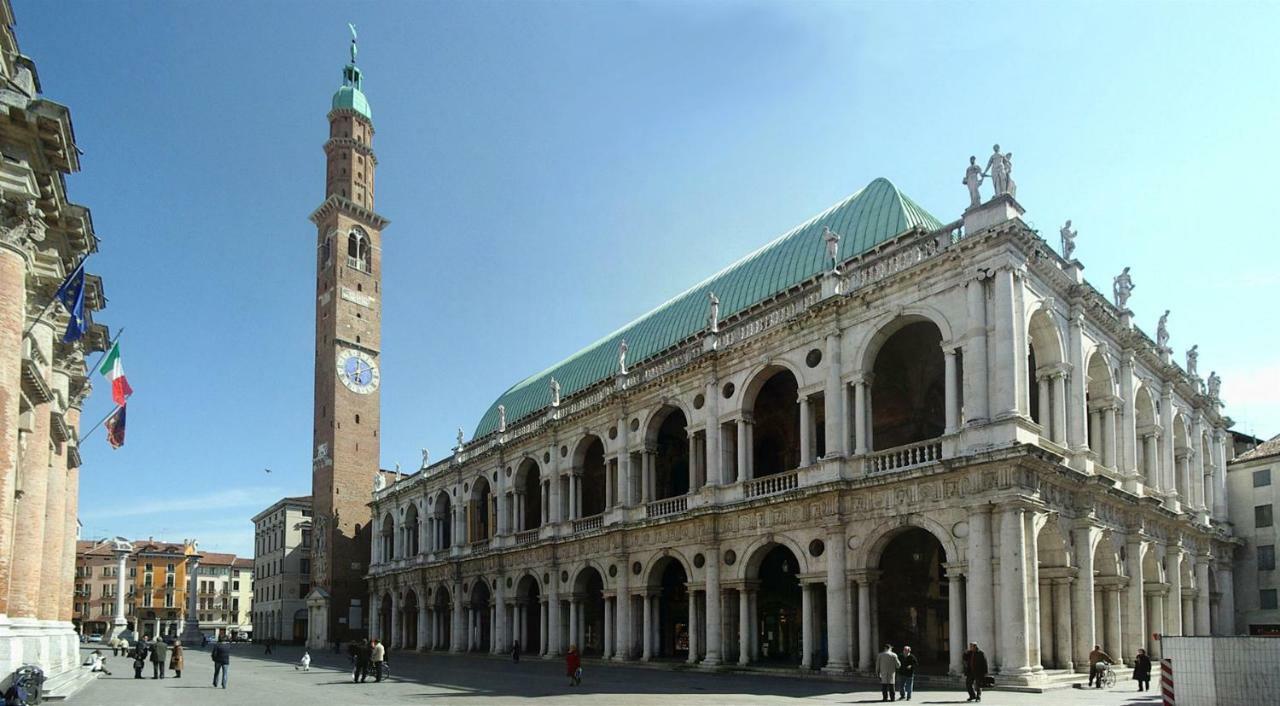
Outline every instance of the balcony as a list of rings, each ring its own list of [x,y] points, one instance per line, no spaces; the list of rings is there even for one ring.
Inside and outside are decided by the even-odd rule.
[[[589,517],[578,519],[572,521],[572,527],[573,533],[581,533],[600,529],[603,525],[603,514],[598,514]]]
[[[529,544],[535,542],[539,539],[540,530],[536,528],[535,529],[519,532],[515,534],[515,544],[520,545]]]
[[[793,470],[756,479],[745,481],[743,485],[743,494],[746,499],[769,496],[794,490],[799,486],[798,470]]]
[[[943,457],[943,445],[941,437],[868,454],[864,459],[864,469],[867,475],[874,475],[905,470],[941,461]]]
[[[646,518],[655,518],[668,516],[685,512],[688,506],[688,500],[687,496],[680,496],[661,500],[648,503],[646,507]]]

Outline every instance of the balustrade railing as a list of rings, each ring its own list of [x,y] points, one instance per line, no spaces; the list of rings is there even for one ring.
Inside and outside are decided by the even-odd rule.
[[[793,490],[798,487],[798,471],[792,471],[763,477],[746,481],[743,487],[745,497],[750,498],[766,496]]]
[[[942,460],[943,456],[941,439],[932,439],[869,454],[865,458],[865,469],[868,474],[876,474],[902,470]]]
[[[476,540],[470,542],[470,547],[473,552],[483,550],[489,548],[491,539],[487,538],[484,538]]]
[[[515,534],[515,544],[518,545],[528,544],[536,541],[539,537],[539,530],[537,529],[530,530],[519,532]]]
[[[585,532],[601,528],[603,525],[603,514],[598,514],[589,517],[573,520],[572,526],[574,533]]]
[[[660,500],[648,503],[646,507],[646,517],[651,518],[667,516],[684,512],[687,510],[688,502],[687,496],[679,496],[677,497]]]

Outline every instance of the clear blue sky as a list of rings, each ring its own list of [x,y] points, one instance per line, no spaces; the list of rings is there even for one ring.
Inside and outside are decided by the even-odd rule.
[[[1199,342],[1203,372],[1218,370],[1237,426],[1266,437],[1280,431],[1280,339],[1271,310],[1280,299],[1280,250],[1269,213],[1276,199],[1280,5],[1257,3],[1042,3],[470,2],[15,2],[21,48],[37,61],[46,95],[71,107],[84,170],[70,179],[71,198],[90,207],[103,248],[89,266],[104,277],[109,306],[98,318],[125,333],[121,351],[134,389],[126,447],[111,452],[98,432],[85,443],[80,502],[86,535],[198,537],[205,549],[250,553],[252,515],[282,495],[309,493],[315,231],[306,217],[322,198],[325,115],[346,58],[349,20],[361,31],[360,59],[377,129],[377,209],[393,222],[384,234],[383,465],[415,468],[423,445],[439,459],[503,389],[626,322],[881,175],[943,220],[957,217],[968,198],[960,181],[969,154],[985,155],[994,141],[1016,154],[1019,195],[1033,224],[1054,238],[1064,218],[1075,219],[1086,277],[1104,290],[1122,266],[1133,265],[1136,318],[1149,333],[1166,307],[1177,354]],[[100,381],[85,416],[85,429],[109,409],[108,385]]]

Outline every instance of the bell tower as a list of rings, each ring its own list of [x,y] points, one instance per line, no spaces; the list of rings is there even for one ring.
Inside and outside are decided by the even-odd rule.
[[[356,64],[356,35],[352,26],[351,61],[343,69],[342,84],[332,97],[328,139],[323,146],[326,157],[325,201],[309,216],[317,228],[315,313],[316,317],[312,483],[313,510],[312,553],[312,588],[308,596],[308,646],[319,647],[367,635],[368,605],[363,577],[368,568],[370,553],[369,501],[375,475],[380,471],[380,375],[381,231],[389,222],[373,210],[376,158],[372,148],[373,127],[370,106],[362,90],[362,73]]]

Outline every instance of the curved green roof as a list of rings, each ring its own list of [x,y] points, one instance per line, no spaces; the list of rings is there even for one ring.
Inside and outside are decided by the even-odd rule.
[[[629,362],[639,363],[704,329],[709,315],[708,292],[714,292],[719,298],[722,321],[822,272],[827,266],[823,230],[825,226],[841,236],[839,257],[841,261],[854,257],[918,225],[933,231],[943,225],[884,178],[878,178],[856,193],[648,313],[557,364],[514,385],[495,400],[478,423],[473,439],[495,431],[499,422],[498,405],[504,405],[510,423],[551,405],[550,377],[559,381],[563,398],[616,374],[619,340],[627,340]]]
[[[334,93],[332,100],[332,109],[344,108],[353,110],[371,121],[371,109],[367,99],[361,90],[352,86],[343,85]]]

